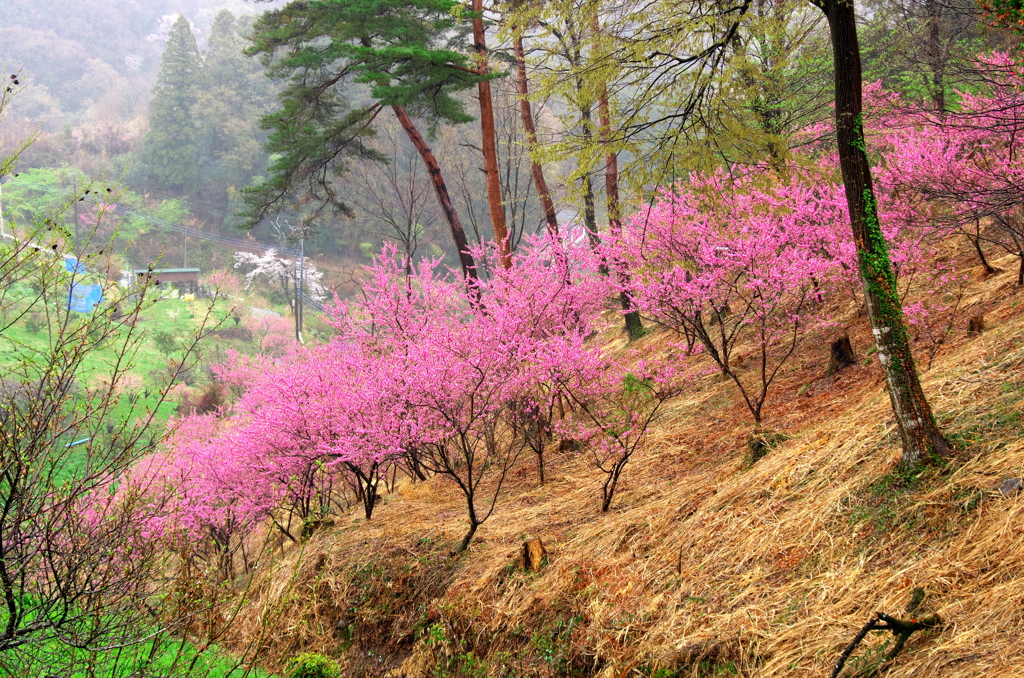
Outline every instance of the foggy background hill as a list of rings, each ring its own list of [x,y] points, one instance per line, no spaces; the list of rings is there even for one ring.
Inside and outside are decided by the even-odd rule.
[[[170,27],[180,13],[190,20],[202,48],[214,18],[220,9],[227,8],[235,15],[256,14],[282,2],[257,4],[233,0],[0,0],[0,60],[12,71],[19,69],[31,86],[13,102],[9,113],[12,118],[29,118],[47,132],[59,132],[64,126],[92,122],[121,123],[145,116],[149,92],[154,85]]]

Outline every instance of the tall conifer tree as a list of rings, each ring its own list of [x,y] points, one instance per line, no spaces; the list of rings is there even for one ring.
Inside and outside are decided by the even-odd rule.
[[[266,77],[258,60],[244,54],[249,42],[242,36],[249,25],[225,9],[220,11],[213,22],[203,63],[204,86],[198,96],[194,114],[198,132],[200,188],[207,198],[225,204],[230,188],[241,189],[266,167],[267,156],[262,147],[266,137],[259,129],[259,120],[270,111],[274,103],[272,81]]]
[[[182,191],[190,190],[197,185],[197,166],[198,152],[197,133],[193,112],[200,90],[202,75],[202,63],[195,37],[185,16],[181,14],[171,28],[150,106],[149,129],[144,145],[144,158],[149,167],[151,180],[164,187]]]

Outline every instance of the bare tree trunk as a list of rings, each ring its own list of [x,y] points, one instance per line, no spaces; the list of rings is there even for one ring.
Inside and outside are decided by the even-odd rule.
[[[599,249],[601,243],[598,231],[596,217],[595,199],[593,188],[592,175],[588,169],[581,178],[583,190],[583,205],[584,209],[583,220],[589,243],[595,251]],[[589,146],[592,136],[592,112],[590,104],[581,106],[582,135],[584,139],[584,145]],[[606,266],[602,265],[602,272],[606,274]]]
[[[438,202],[449,224],[454,242],[457,247],[462,271],[468,286],[479,279],[474,259],[469,250],[469,244],[457,213],[450,198],[440,167],[430,148],[403,107],[392,106],[397,118],[414,146],[419,153],[425,165],[435,190]]]
[[[598,134],[601,145],[605,150],[605,164],[604,168],[606,207],[609,230],[615,238],[621,231],[621,212],[618,179],[617,153],[608,149],[611,139],[611,118],[607,84],[602,83],[598,101]],[[624,325],[630,339],[636,339],[643,335],[643,328],[638,310],[632,310],[632,299],[627,289],[629,282],[629,275],[619,267],[614,265],[622,290],[619,295],[621,308],[624,312]],[[601,30],[598,16],[595,12],[591,20],[591,28],[595,43],[595,53],[599,53],[598,44]]]
[[[609,229],[613,236],[617,236],[621,231],[621,214],[618,178],[617,153],[608,151],[605,156],[605,183],[606,207]],[[621,308],[624,312],[624,320],[625,328],[630,339],[637,339],[643,335],[643,328],[639,312],[632,309],[632,297],[627,290],[630,275],[616,266],[619,282],[623,288],[619,295]],[[611,126],[607,86],[603,86],[598,101],[599,123],[599,138],[602,146],[607,146],[610,140]],[[595,14],[593,21],[593,27],[596,36],[599,29],[598,19]]]
[[[976,227],[973,235],[965,230],[963,232],[973,245],[985,272],[986,277],[998,272],[987,260],[981,246],[980,237],[980,220],[976,220]]]
[[[824,13],[828,21],[834,58],[836,126],[839,158],[869,315],[873,329],[880,362],[884,370],[892,407],[903,448],[902,460],[906,465],[949,452],[949,445],[940,433],[920,383],[910,348],[908,336],[886,242],[880,228],[875,197],[862,127],[862,74],[853,3],[849,0],[812,0]]]
[[[501,193],[496,144],[496,138],[490,80],[482,79],[478,84],[482,148],[490,217],[495,238],[498,243],[500,258],[503,267],[507,269],[511,267],[511,252]],[[487,75],[489,70],[487,56],[482,0],[472,0],[472,11],[478,14],[472,20],[474,47],[477,57],[477,70],[482,75]]]
[[[544,175],[542,166],[534,158],[534,152],[537,146],[537,137],[536,128],[532,113],[531,105],[528,99],[528,82],[522,36],[518,35],[514,38],[513,49],[516,66],[516,75],[521,117],[527,141],[527,149],[530,154],[531,162],[531,176],[540,201],[547,225],[547,229],[550,235],[558,237],[559,233],[559,228],[554,204]]]
[[[931,81],[932,96],[937,112],[941,115],[946,112],[945,87],[945,81],[944,74],[945,66],[941,48],[940,33],[941,28],[940,23],[941,19],[940,8],[937,0],[926,0],[928,23],[928,58],[931,71]]]

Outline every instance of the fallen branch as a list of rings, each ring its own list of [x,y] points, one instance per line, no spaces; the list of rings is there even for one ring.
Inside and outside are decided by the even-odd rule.
[[[901,620],[880,612],[876,612],[855,637],[844,649],[840,655],[829,678],[837,678],[844,667],[845,663],[871,630],[891,631],[896,638],[895,644],[882,663],[871,675],[875,675],[880,668],[890,662],[901,652],[910,636],[917,631],[941,625],[941,618],[937,615],[930,615],[919,620],[913,618],[908,621]]]

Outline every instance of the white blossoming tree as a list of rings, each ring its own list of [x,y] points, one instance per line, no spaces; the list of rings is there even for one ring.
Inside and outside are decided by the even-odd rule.
[[[300,271],[297,260],[280,257],[275,250],[271,249],[261,255],[245,252],[236,252],[234,256],[236,262],[234,267],[245,272],[245,286],[248,290],[258,278],[264,278],[269,286],[279,285],[286,298],[293,294],[294,287],[299,284]],[[317,269],[309,259],[305,257],[302,268],[303,286],[302,292],[311,299],[318,302],[326,299],[328,291],[323,282],[323,272]]]

